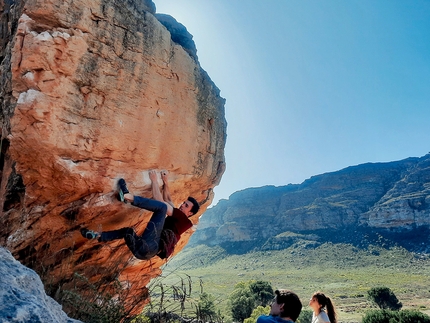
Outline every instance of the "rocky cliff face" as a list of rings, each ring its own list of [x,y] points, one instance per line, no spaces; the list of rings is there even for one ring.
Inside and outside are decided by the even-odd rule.
[[[0,83],[1,125],[1,174],[0,195],[2,210],[0,221],[1,243],[9,248],[17,259],[33,268],[59,286],[65,286],[76,272],[107,283],[117,280],[143,295],[148,281],[160,273],[161,261],[156,258],[149,262],[135,260],[121,242],[104,245],[84,240],[77,230],[82,226],[105,230],[134,225],[138,233],[144,229],[151,214],[116,201],[114,193],[117,180],[124,176],[132,193],[151,197],[148,169],[166,169],[170,172],[171,192],[176,205],[191,194],[202,204],[202,213],[212,201],[214,188],[219,182],[224,170],[224,149],[226,137],[226,123],[224,115],[224,101],[217,88],[199,64],[191,35],[173,19],[156,19],[154,2],[147,0],[89,0],[66,1],[36,0],[0,1],[1,23]],[[176,249],[181,250],[191,233],[186,233]],[[197,216],[191,219],[197,223]]]
[[[43,323],[80,323],[81,321],[75,320],[70,318],[62,311],[61,306],[50,297],[45,294],[44,287],[38,275],[32,270],[24,266],[14,259],[9,251],[0,247],[0,322],[20,322]]]
[[[229,200],[222,200],[202,216],[198,229],[190,241],[190,244],[206,243],[212,245],[234,242],[244,243],[258,241],[261,245],[270,238],[290,232],[306,232],[322,230],[329,230],[339,235],[353,228],[362,228],[385,229],[393,231],[406,231],[430,226],[430,154],[420,158],[409,158],[401,161],[386,163],[371,163],[351,167],[335,172],[315,176],[298,185],[289,185],[281,187],[270,186],[248,189],[232,194]]]

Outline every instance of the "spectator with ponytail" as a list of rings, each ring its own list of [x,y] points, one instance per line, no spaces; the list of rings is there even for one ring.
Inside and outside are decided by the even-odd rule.
[[[330,298],[323,293],[318,291],[313,294],[310,300],[309,305],[313,310],[312,323],[337,323],[337,314],[333,304]]]

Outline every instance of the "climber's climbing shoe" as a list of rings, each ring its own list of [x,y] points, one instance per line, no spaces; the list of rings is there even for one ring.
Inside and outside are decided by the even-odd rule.
[[[85,229],[87,228],[84,228],[80,229],[80,232],[83,237],[87,239],[95,239],[99,237],[99,235],[98,233],[91,230]]]
[[[124,196],[124,194],[128,194],[129,192],[125,181],[122,177],[118,182],[118,187],[119,195],[118,197],[120,201],[126,203]]]

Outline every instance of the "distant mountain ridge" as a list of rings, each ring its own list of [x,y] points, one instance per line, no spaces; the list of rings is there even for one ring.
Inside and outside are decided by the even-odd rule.
[[[199,244],[220,245],[232,252],[246,252],[252,249],[277,249],[288,246],[293,241],[315,235],[308,241],[334,240],[341,242],[345,241],[362,243],[365,236],[372,240],[378,239],[378,232],[391,237],[391,241],[402,240],[402,244],[407,244],[412,249],[428,252],[430,219],[430,153],[422,157],[413,157],[398,161],[383,163],[368,163],[350,167],[337,171],[314,176],[300,184],[291,184],[284,186],[268,186],[246,189],[232,194],[228,200],[222,200],[201,217],[200,222],[187,247],[192,247]]]

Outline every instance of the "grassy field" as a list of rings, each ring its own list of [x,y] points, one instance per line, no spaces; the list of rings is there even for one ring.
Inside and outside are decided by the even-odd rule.
[[[338,310],[339,322],[360,322],[364,312],[373,307],[366,299],[367,292],[371,287],[384,286],[389,287],[403,304],[403,309],[416,309],[430,315],[430,256],[412,254],[401,248],[385,249],[371,246],[365,250],[348,245],[327,243],[315,248],[310,248],[304,244],[298,243],[285,250],[252,252],[242,255],[228,255],[219,247],[211,248],[204,246],[186,249],[171,260],[163,269],[163,276],[157,279],[165,285],[179,285],[185,276],[193,283],[192,295],[197,298],[202,283],[204,291],[216,297],[218,307],[227,318],[229,314],[227,303],[228,296],[232,291],[236,283],[241,281],[258,280],[268,281],[274,289],[285,288],[295,291],[300,297],[305,308],[309,309],[308,301],[313,292],[321,290],[332,298]]]

